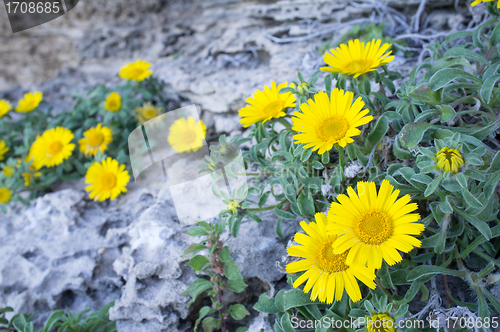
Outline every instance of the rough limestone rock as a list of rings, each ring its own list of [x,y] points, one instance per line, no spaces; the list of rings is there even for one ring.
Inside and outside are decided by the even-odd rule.
[[[116,73],[123,64],[141,58],[155,64],[154,72],[182,97],[200,105],[202,110],[213,113],[235,112],[243,106],[246,98],[272,81],[281,82],[295,80],[299,70],[307,77],[324,64],[318,50],[325,41],[337,40],[357,23],[368,21],[374,23],[390,23],[389,34],[402,33],[403,26],[381,15],[388,13],[382,2],[371,1],[354,2],[346,0],[335,1],[323,0],[305,1],[301,0],[255,1],[214,0],[208,1],[151,0],[143,1],[120,0],[111,2],[102,0],[89,1],[81,0],[75,8],[65,15],[44,25],[13,35],[9,29],[5,12],[0,10],[0,42],[3,46],[0,50],[0,90],[20,86],[29,90],[36,84],[55,76],[54,81],[63,82],[69,79],[66,71],[58,72],[61,67],[93,66],[92,81],[112,83],[117,79]],[[429,0],[421,17],[421,27],[431,27],[435,30],[450,30],[464,24],[466,10],[456,13],[453,0]],[[406,20],[409,25],[419,6],[420,0],[400,0],[387,3],[400,11],[399,21]],[[218,133],[231,131],[235,125],[222,126],[226,119],[219,119],[215,127]],[[409,61],[398,54],[392,66],[405,73],[401,66]],[[59,94],[55,87],[41,86],[49,99],[52,93]],[[459,4],[467,8],[462,0]],[[379,15],[374,10],[377,6]]]
[[[85,191],[83,181],[60,187],[68,187],[32,201],[30,208],[11,204],[8,214],[1,216],[0,233],[2,240],[0,247],[3,257],[0,263],[0,302],[13,307],[16,312],[38,312],[36,323],[44,322],[50,311],[63,308],[79,311],[89,308],[95,310],[112,301],[117,301],[110,311],[111,319],[118,320],[118,331],[190,331],[197,314],[194,309],[197,305],[187,309],[189,297],[180,295],[196,277],[193,270],[185,265],[186,259],[181,257],[183,250],[196,240],[183,232],[189,227],[182,227],[178,221],[175,208],[168,189],[153,191],[139,188],[131,184],[128,192],[113,202],[103,203],[90,201]],[[286,239],[280,240],[275,235],[276,218],[271,212],[262,216],[263,224],[247,221],[242,224],[238,238],[234,239],[227,231],[221,238],[227,244],[249,287],[241,295],[227,294],[224,299],[228,303],[244,303],[253,314],[247,320],[248,326],[263,327],[269,325],[267,315],[258,315],[251,308],[261,293],[274,294],[277,282],[285,276],[274,265],[285,253],[286,241],[298,227],[296,222],[283,223],[283,229]]]

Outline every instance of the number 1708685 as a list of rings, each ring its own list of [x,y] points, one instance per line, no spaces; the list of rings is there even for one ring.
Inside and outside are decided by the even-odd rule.
[[[61,10],[60,3],[59,1],[53,2],[49,1],[43,2],[29,2],[9,1],[5,3],[8,14],[29,14],[27,13],[34,14],[34,13],[41,14],[58,14]]]

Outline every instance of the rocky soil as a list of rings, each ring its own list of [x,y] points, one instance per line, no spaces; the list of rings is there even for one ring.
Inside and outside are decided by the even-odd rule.
[[[337,40],[357,22],[367,21],[390,24],[391,34],[416,33],[421,35],[443,30],[463,29],[477,16],[463,3],[450,0],[428,0],[419,20],[415,19],[420,0],[391,0],[386,8],[376,1],[307,1],[295,0],[261,1],[210,0],[206,1],[151,0],[133,1],[81,0],[77,7],[64,16],[44,25],[14,35],[10,32],[5,11],[0,7],[0,96],[15,100],[25,92],[36,87],[44,92],[45,99],[59,112],[72,107],[71,92],[82,92],[99,83],[112,85],[119,81],[117,74],[123,64],[139,58],[153,62],[155,75],[165,81],[173,103],[172,108],[191,103],[200,104],[206,124],[216,133],[235,133],[241,130],[236,112],[254,91],[273,80],[282,81],[295,79],[298,70],[307,77],[324,62],[317,50],[326,40]],[[177,220],[169,190],[151,191],[130,184],[128,193],[113,202],[97,203],[89,200],[81,182],[63,184],[59,190],[33,201],[30,207],[10,205],[8,215],[0,215],[0,304],[12,306],[16,312],[39,312],[38,322],[44,321],[50,311],[61,308],[79,311],[90,307],[95,310],[112,301],[116,301],[110,318],[118,321],[118,331],[192,331],[198,303],[187,309],[188,297],[179,295],[196,276],[180,254],[194,239],[186,235]],[[244,321],[251,331],[272,331],[269,317],[251,310],[251,306],[263,292],[273,295],[284,283],[284,276],[275,265],[285,253],[286,243],[296,229],[298,222],[287,222],[284,226],[285,239],[279,239],[274,233],[276,218],[271,213],[263,216],[263,224],[244,222],[237,240],[226,234],[224,238],[249,287],[240,297],[226,300],[246,304],[252,315]],[[413,59],[405,58],[400,52],[391,66],[406,75],[418,58],[418,52]],[[414,37],[410,47],[422,46],[428,40]]]

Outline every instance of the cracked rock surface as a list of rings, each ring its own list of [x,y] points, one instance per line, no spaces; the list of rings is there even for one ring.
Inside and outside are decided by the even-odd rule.
[[[110,203],[100,203],[89,200],[80,181],[76,185],[46,195],[33,201],[29,208],[11,204],[8,214],[1,217],[0,230],[2,259],[0,263],[0,302],[13,307],[16,312],[38,312],[36,323],[44,322],[51,311],[59,309],[70,309],[78,312],[88,308],[95,310],[114,300],[116,305],[110,310],[110,318],[117,321],[118,331],[191,331],[199,306],[199,300],[189,309],[186,305],[190,297],[180,295],[196,277],[192,269],[185,265],[186,259],[180,257],[184,249],[196,240],[184,233],[187,228],[181,226],[177,219],[174,205],[168,190],[152,191],[131,185],[127,194]],[[284,276],[274,265],[285,253],[285,240],[278,239],[275,234],[276,218],[271,213],[263,215],[262,225],[251,221],[243,222],[237,240],[226,232],[220,239],[227,244],[249,287],[242,294],[227,294],[224,302],[229,303],[244,303],[253,314],[247,320],[247,325],[260,328],[269,325],[268,317],[257,313],[251,309],[261,293],[274,294],[276,286]],[[289,238],[295,230],[296,222],[283,224],[284,235]]]

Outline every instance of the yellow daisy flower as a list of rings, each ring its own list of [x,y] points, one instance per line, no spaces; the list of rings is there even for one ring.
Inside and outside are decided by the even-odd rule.
[[[29,170],[33,171],[41,169],[44,165],[39,161],[35,162],[33,155],[33,144],[30,149],[30,151],[28,155],[25,159],[25,162],[26,164],[31,163],[29,167]],[[22,162],[21,159],[18,158],[16,167],[18,167],[19,168]]]
[[[348,41],[348,45],[342,44],[334,50],[335,49],[330,49],[331,54],[325,52],[324,61],[330,66],[321,67],[320,69],[325,72],[333,72],[356,77],[375,70],[379,67],[389,63],[394,59],[394,56],[389,56],[391,51],[386,52],[391,46],[391,44],[385,43],[380,48],[381,40],[374,39],[370,42],[364,43],[357,39]]]
[[[368,318],[367,323],[367,331],[370,332],[395,332],[396,330],[395,328],[396,324],[394,318],[387,314],[383,313],[378,313]]]
[[[103,152],[107,149],[108,144],[109,144],[113,141],[112,136],[112,130],[107,127],[102,127],[101,122],[95,127],[89,129],[83,133],[84,138],[80,139],[78,143],[80,147],[80,151],[85,154],[85,156],[91,155],[94,156],[96,155],[98,151]]]
[[[119,165],[118,161],[109,157],[107,159],[102,161],[102,163],[96,162],[88,168],[85,182],[90,184],[85,190],[90,192],[90,198],[96,200],[103,201],[109,198],[113,200],[122,192],[127,192],[126,186],[129,181],[130,177],[129,173],[125,169],[125,165]]]
[[[37,108],[40,103],[42,100],[43,96],[42,92],[36,91],[34,92],[25,94],[23,99],[19,100],[18,104],[14,111],[22,113],[33,111],[36,107]]]
[[[206,133],[206,128],[203,121],[196,122],[195,118],[190,117],[186,118],[179,118],[171,125],[168,140],[169,144],[179,153],[188,152],[195,152],[202,148]]]
[[[61,127],[53,128],[46,131],[40,136],[37,139],[32,145],[30,151],[28,160],[33,160],[33,166],[38,170],[41,166],[52,167],[61,164],[64,160],[70,157],[75,147],[75,144],[69,144],[74,137],[73,133],[68,129]]]
[[[151,63],[146,62],[138,59],[135,63],[130,63],[122,67],[120,71],[119,76],[124,79],[132,80],[137,81],[141,81],[152,75],[152,71],[148,69],[151,67]]]
[[[379,269],[384,259],[390,266],[402,260],[401,254],[397,251],[409,252],[415,247],[420,247],[421,241],[410,235],[419,235],[424,229],[424,225],[416,222],[420,219],[419,213],[410,213],[418,208],[416,203],[408,204],[411,199],[409,194],[397,200],[400,190],[395,190],[388,180],[384,180],[377,195],[376,187],[374,182],[357,182],[357,195],[351,186],[347,190],[349,197],[343,194],[336,196],[339,203],[333,202],[328,217],[331,222],[327,228],[329,233],[336,234],[343,234],[333,245],[334,252],[341,253],[350,249],[347,259],[347,263],[356,262],[360,264],[368,264],[370,268]]]
[[[490,2],[495,0],[475,0],[472,4],[471,2],[471,6],[473,6],[473,7],[481,3],[486,2]],[[500,1],[497,1],[497,8],[500,8]]]
[[[107,98],[104,104],[104,108],[109,111],[114,112],[120,110],[121,106],[121,96],[116,92],[112,92]]]
[[[296,144],[302,143],[306,143],[305,149],[312,147],[314,151],[319,149],[318,153],[321,154],[332,149],[333,145],[337,144],[343,147],[354,141],[351,137],[359,135],[362,132],[356,128],[369,122],[373,119],[368,110],[362,110],[364,103],[360,97],[352,104],[354,94],[349,91],[340,90],[336,88],[331,93],[331,99],[325,92],[321,91],[314,95],[314,99],[309,99],[307,104],[303,102],[300,106],[302,113],[295,111],[293,119],[293,130],[301,133],[293,136]]]
[[[372,289],[376,288],[374,270],[370,269],[363,264],[355,262],[348,264],[346,260],[349,250],[338,254],[334,253],[331,245],[338,240],[337,235],[327,234],[326,228],[330,222],[329,222],[324,213],[316,213],[315,218],[316,222],[307,223],[303,220],[300,224],[302,228],[307,234],[300,233],[296,233],[293,239],[301,245],[293,245],[287,249],[290,256],[301,257],[305,259],[290,263],[286,267],[287,273],[293,273],[305,271],[292,285],[296,288],[307,280],[304,290],[306,294],[312,289],[310,299],[313,301],[319,298],[319,301],[330,304],[334,301],[341,301],[345,289],[353,302],[359,301],[362,297],[358,283],[356,278]]]
[[[11,177],[15,174],[15,170],[13,166],[5,166],[7,167],[3,168],[2,173],[7,177]]]
[[[246,99],[248,105],[239,110],[238,115],[243,118],[240,121],[245,128],[258,122],[265,122],[273,118],[279,118],[286,115],[285,109],[289,107],[295,107],[295,97],[291,92],[279,93],[279,90],[287,86],[287,82],[278,85],[278,87],[274,81],[271,84],[271,88],[265,86],[264,91],[257,90],[253,96]]]
[[[0,102],[0,118],[1,118],[6,114],[12,109],[12,107],[9,101],[5,100],[6,99],[1,99]]]
[[[446,172],[453,171],[451,172],[457,173],[460,167],[464,165],[464,160],[459,150],[447,147],[443,147],[436,155],[437,163],[437,168],[442,170]]]
[[[1,140],[0,143],[0,161],[4,160],[4,156],[9,150],[9,149],[6,145],[5,141]]]
[[[31,184],[31,180],[33,177],[37,179],[41,176],[41,172],[30,173],[26,173],[24,172],[20,174],[23,176],[23,177],[25,181],[25,186],[27,187]],[[30,167],[31,169],[31,166]]]
[[[164,112],[163,108],[159,107],[155,107],[151,102],[145,102],[142,107],[137,107],[139,108],[134,109],[134,113],[136,113],[135,119],[141,123],[141,124],[156,117]]]
[[[2,187],[4,188],[0,188],[0,204],[7,203],[11,200],[12,195],[10,190],[8,188]]]

